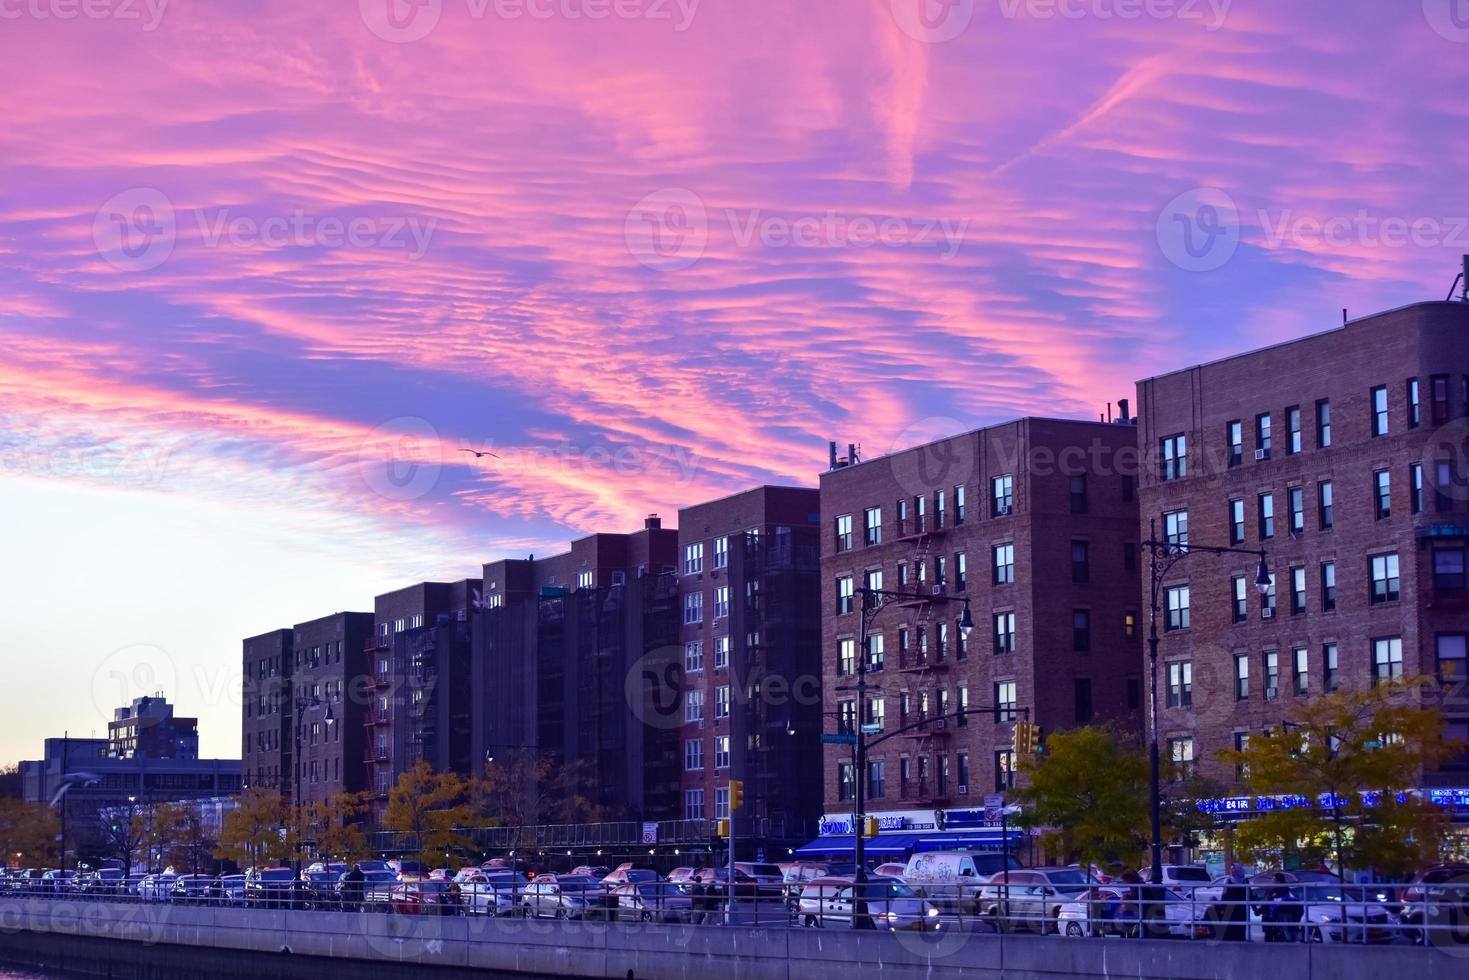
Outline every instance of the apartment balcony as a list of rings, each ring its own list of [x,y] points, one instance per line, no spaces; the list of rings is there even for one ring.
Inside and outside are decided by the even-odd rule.
[[[364,644],[364,651],[371,652],[382,649],[387,649],[389,645],[389,638],[375,635],[367,638]]]
[[[367,713],[364,717],[363,723],[364,727],[387,726],[392,722],[387,714],[374,710]]]
[[[931,653],[910,650],[900,652],[898,666],[899,672],[911,672],[940,671],[947,670],[949,663],[947,659],[938,657]]]

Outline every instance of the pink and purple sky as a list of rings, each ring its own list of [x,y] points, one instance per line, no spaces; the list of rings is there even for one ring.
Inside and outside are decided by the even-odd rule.
[[[868,454],[1027,412],[1094,416],[1141,377],[1339,323],[1340,317],[1444,295],[1469,241],[1469,0],[1274,3],[1261,0],[462,0],[0,0],[0,531],[4,698],[0,761],[36,756],[43,735],[100,731],[113,704],[159,687],[202,721],[206,755],[237,752],[236,662],[242,637],[342,609],[370,609],[373,594],[422,579],[476,575],[482,560],[537,550],[764,481],[814,483],[830,438],[861,443]]]

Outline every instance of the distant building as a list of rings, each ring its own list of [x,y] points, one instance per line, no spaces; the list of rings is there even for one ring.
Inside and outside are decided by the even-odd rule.
[[[162,759],[198,759],[198,744],[197,718],[181,718],[174,715],[173,706],[161,696],[135,698],[130,706],[115,709],[113,721],[109,722],[109,755],[114,758],[125,759],[141,756]]]
[[[243,640],[242,749],[243,776],[246,786],[289,793],[286,783],[290,777],[288,744],[293,737],[291,723],[292,713],[288,705],[290,682],[295,661],[292,629],[279,629]]]
[[[343,792],[357,792],[366,789],[364,762],[365,722],[371,701],[354,690],[369,674],[366,648],[373,629],[373,613],[341,612],[296,625],[292,631],[292,664],[284,699],[288,728],[282,740],[282,792],[288,799],[302,803],[321,801]],[[299,744],[299,761],[292,760]]]

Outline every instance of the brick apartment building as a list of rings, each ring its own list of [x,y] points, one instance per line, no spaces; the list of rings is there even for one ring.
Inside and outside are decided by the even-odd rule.
[[[717,819],[729,817],[729,779],[745,783],[745,808],[735,815],[737,839],[770,850],[809,838],[821,811],[820,584],[820,499],[816,489],[765,486],[680,510],[678,583],[683,689],[678,740],[682,772],[680,795],[685,820]]]
[[[282,738],[281,771],[291,777],[282,780],[281,792],[289,799],[296,800],[295,779],[299,779],[301,804],[320,801],[342,792],[357,792],[365,789],[363,760],[364,722],[367,709],[366,698],[351,696],[351,684],[368,675],[366,644],[373,628],[374,614],[363,612],[341,612],[296,625],[292,631],[292,668],[282,707],[288,713],[286,737]],[[292,759],[298,737],[301,750],[299,764]]]
[[[575,773],[580,793],[608,819],[657,820],[676,817],[678,789],[677,749],[673,729],[656,710],[634,701],[628,677],[637,677],[647,659],[671,660],[676,649],[678,594],[673,572],[678,534],[650,516],[641,530],[629,534],[599,533],[576,540],[565,553],[544,558],[508,559],[485,564],[482,583],[483,612],[475,618],[472,675],[473,705],[471,755],[476,771],[490,758],[527,750],[556,759],[559,774]],[[549,823],[561,817],[548,799],[539,820]]]
[[[1225,781],[1236,775],[1216,754],[1279,724],[1301,700],[1340,687],[1361,687],[1399,675],[1435,675],[1443,680],[1451,737],[1469,738],[1469,703],[1463,694],[1469,614],[1465,567],[1469,512],[1466,454],[1469,449],[1469,304],[1422,303],[1356,320],[1340,328],[1139,382],[1139,443],[1145,458],[1140,490],[1142,529],[1192,544],[1266,549],[1275,585],[1263,601],[1253,590],[1256,560],[1246,555],[1194,555],[1174,566],[1160,592],[1160,735],[1172,757]],[[1468,758],[1463,757],[1427,783],[1463,785]]]
[[[1135,429],[1131,424],[1024,418],[867,461],[836,460],[821,479],[823,692],[833,728],[856,730],[854,685],[857,656],[867,656],[871,693],[865,722],[884,734],[926,718],[934,721],[871,747],[867,777],[868,814],[892,814],[882,830],[939,829],[982,806],[983,796],[1012,784],[1011,725],[1024,707],[1045,731],[1110,720],[1135,725],[1141,700]],[[960,602],[905,601],[883,608],[874,620],[868,651],[858,651],[862,587],[968,599],[975,628],[966,643],[959,629]],[[826,833],[851,811],[855,777],[850,747],[825,747]],[[945,721],[936,719],[978,706],[994,706],[986,714]]]
[[[374,602],[374,627],[366,643],[368,677],[362,693],[365,699],[363,751],[364,782],[371,795],[373,822],[381,822],[390,792],[400,776],[423,758],[437,770],[471,773],[471,620],[474,598],[482,583],[477,578],[450,582],[424,582],[377,596]]]
[[[283,784],[289,781],[289,744],[294,735],[291,726],[292,714],[288,706],[289,683],[294,663],[293,632],[289,629],[279,629],[243,640],[242,737],[242,776],[246,787],[258,787],[285,793],[291,790]]]
[[[162,759],[197,759],[199,750],[198,718],[176,716],[172,705],[162,695],[134,698],[130,705],[114,709],[114,719],[108,725],[109,755],[114,758],[127,759],[141,756]]]

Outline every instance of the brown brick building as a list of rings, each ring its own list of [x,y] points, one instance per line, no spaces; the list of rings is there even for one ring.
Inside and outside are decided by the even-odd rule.
[[[1455,683],[1446,689],[1452,736],[1469,736],[1469,704],[1462,695],[1469,602],[1465,589],[1465,550],[1469,532],[1469,305],[1422,303],[1353,321],[1341,328],[1142,381],[1138,384],[1142,528],[1201,545],[1266,549],[1276,586],[1264,601],[1253,590],[1256,562],[1251,556],[1195,554],[1173,567],[1161,589],[1160,733],[1166,752],[1223,780],[1235,776],[1216,755],[1283,721],[1298,701],[1337,687],[1369,685],[1381,677],[1426,674]],[[1429,784],[1464,783],[1463,770],[1429,776]]]
[[[301,804],[322,800],[342,792],[356,792],[365,789],[363,738],[367,698],[353,695],[353,685],[368,676],[366,645],[373,626],[373,613],[341,612],[296,625],[292,631],[292,665],[290,678],[285,690],[283,708],[287,715],[287,727],[282,740],[282,793],[289,799],[295,799],[295,778],[299,778]],[[299,737],[300,751],[299,772],[293,770],[294,745]]]
[[[868,812],[920,811],[930,815],[916,826],[934,828],[946,808],[972,809],[1009,781],[1012,722],[1024,707],[1045,731],[1113,718],[1133,725],[1141,700],[1135,428],[1128,424],[1024,418],[853,465],[841,461],[821,477],[822,631],[823,688],[830,728],[856,725],[853,686],[861,623],[861,587],[963,597],[970,602],[975,629],[966,643],[957,627],[963,609],[959,602],[895,603],[877,614],[868,651],[869,683],[875,685],[865,722],[887,733],[912,723],[982,706],[995,706],[985,714],[930,723],[876,745],[869,753]],[[825,752],[825,797],[829,813],[850,812],[854,786],[851,749],[829,745]]]
[[[745,808],[736,814],[736,837],[755,855],[763,847],[771,857],[810,838],[821,811],[821,718],[820,501],[817,489],[765,486],[679,510],[679,613],[684,687],[678,743],[682,772],[680,791],[683,818],[692,820],[729,818],[728,781],[736,778],[745,784]]]
[[[243,640],[242,739],[242,780],[246,787],[259,787],[287,793],[291,790],[282,783],[289,780],[290,741],[293,737],[288,704],[289,681],[294,664],[293,633],[288,629],[280,629]]]

